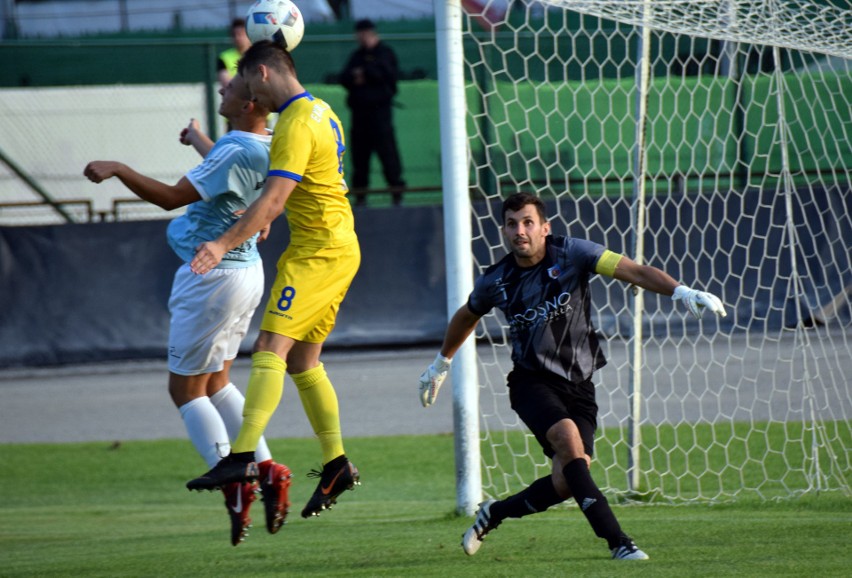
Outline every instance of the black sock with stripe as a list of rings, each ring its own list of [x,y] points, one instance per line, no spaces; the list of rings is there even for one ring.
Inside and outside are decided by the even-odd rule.
[[[586,460],[581,457],[567,464],[563,469],[563,474],[575,500],[580,507],[597,536],[607,540],[610,549],[617,547],[624,535],[618,522],[608,502],[591,477]]]
[[[520,518],[524,516],[544,511],[554,505],[564,501],[557,493],[552,481],[552,477],[549,475],[536,480],[524,490],[494,504],[490,507],[491,518],[501,521],[506,518]]]

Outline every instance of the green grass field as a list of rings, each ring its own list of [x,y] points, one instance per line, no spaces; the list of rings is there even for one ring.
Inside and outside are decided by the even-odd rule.
[[[852,499],[836,492],[779,502],[740,501],[723,505],[655,506],[615,506],[615,511],[625,529],[652,558],[646,562],[616,562],[609,559],[605,543],[595,537],[576,506],[554,508],[543,514],[506,522],[488,538],[476,557],[466,557],[459,546],[460,536],[473,519],[455,516],[453,445],[450,435],[348,439],[347,451],[361,471],[363,486],[342,496],[336,509],[305,521],[298,514],[316,483],[303,474],[318,466],[319,451],[315,440],[270,440],[275,456],[295,471],[290,521],[276,536],[266,534],[260,501],[253,506],[254,526],[247,541],[235,548],[230,545],[227,517],[220,493],[189,493],[183,483],[206,469],[188,441],[0,445],[0,480],[4,494],[0,516],[0,576],[443,576],[679,576],[849,576],[851,559],[849,541],[852,531]]]
[[[815,424],[798,422],[755,422],[643,425],[641,432],[642,445],[639,495],[630,494],[633,498],[661,503],[706,502],[729,501],[733,496],[759,499],[784,499],[797,492],[803,492],[813,484],[812,457]],[[494,466],[495,475],[508,474],[496,491],[515,492],[522,488],[519,479],[528,481],[545,473],[544,458],[537,450],[529,451],[530,435],[521,431],[491,432],[488,452],[483,454],[488,467]],[[823,488],[852,487],[852,470],[849,466],[849,450],[852,446],[852,423],[845,421],[821,421],[819,425],[819,468],[822,475],[831,478]],[[593,476],[601,486],[618,487],[626,483],[628,464],[627,429],[608,427],[597,431],[595,442],[595,459],[592,465]],[[535,468],[529,454],[541,467]],[[621,492],[618,497],[626,498],[629,493]]]

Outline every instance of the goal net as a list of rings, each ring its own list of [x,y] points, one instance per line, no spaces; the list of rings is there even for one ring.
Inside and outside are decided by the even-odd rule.
[[[594,279],[593,314],[610,362],[596,374],[599,418],[593,476],[612,497],[677,502],[784,498],[822,490],[850,492],[850,452],[852,448],[852,111],[852,11],[837,1],[773,0],[558,0],[540,1],[464,0],[463,34],[475,273],[502,257],[500,201],[519,190],[542,196],[550,210],[554,233],[589,238],[638,261],[657,266],[685,284],[720,295],[729,316],[696,320],[668,298],[635,290],[609,278]],[[549,462],[509,406],[505,377],[510,368],[508,331],[500,314],[490,314],[477,329],[482,491],[500,498],[549,473]]]

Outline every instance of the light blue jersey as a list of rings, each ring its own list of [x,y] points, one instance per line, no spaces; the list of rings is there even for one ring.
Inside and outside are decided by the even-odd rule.
[[[191,170],[186,176],[203,199],[189,205],[185,214],[173,220],[168,226],[167,235],[169,244],[181,259],[188,263],[194,258],[196,247],[201,243],[216,239],[238,220],[240,212],[245,210],[260,196],[268,170],[271,137],[240,131],[231,131],[217,141],[202,163]],[[252,265],[260,259],[255,235],[225,255],[217,268],[238,268]]]

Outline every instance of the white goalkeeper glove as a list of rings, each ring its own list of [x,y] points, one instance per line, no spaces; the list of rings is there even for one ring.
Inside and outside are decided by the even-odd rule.
[[[428,407],[434,403],[441,387],[447,376],[453,359],[446,358],[439,352],[434,361],[420,377],[419,384],[419,389],[420,399],[423,407]]]
[[[725,317],[726,313],[723,305],[720,299],[713,294],[692,289],[684,285],[680,285],[675,288],[672,300],[682,300],[688,309],[696,318],[700,318],[705,308],[718,315]]]

